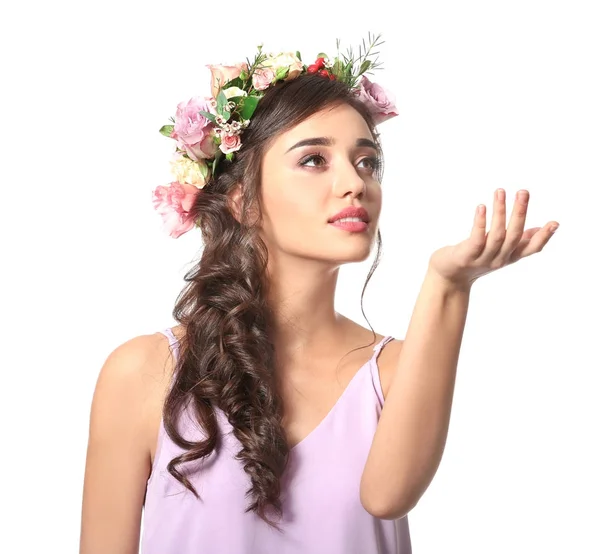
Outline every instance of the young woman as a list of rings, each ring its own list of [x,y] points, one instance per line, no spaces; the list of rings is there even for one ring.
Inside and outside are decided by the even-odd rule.
[[[141,544],[143,554],[410,554],[411,546],[407,515],[430,484],[441,459],[448,430],[457,362],[472,284],[481,276],[541,250],[551,236],[551,224],[524,231],[528,193],[520,192],[507,228],[504,192],[497,190],[490,232],[486,233],[485,209],[477,211],[470,238],[433,252],[404,342],[373,332],[334,311],[334,299],[339,269],[343,264],[364,261],[377,245],[376,268],[381,240],[377,224],[382,204],[381,172],[382,154],[375,125],[398,114],[385,92],[367,80],[353,61],[321,58],[307,67],[293,53],[272,57],[259,55],[253,64],[213,68],[213,97],[180,104],[174,125],[161,130],[177,141],[176,182],[155,191],[155,203],[172,237],[199,226],[205,244],[200,262],[186,277],[187,285],[174,307],[175,327],[127,341],[110,354],[100,373],[93,401],[83,500],[81,554],[134,554]]]

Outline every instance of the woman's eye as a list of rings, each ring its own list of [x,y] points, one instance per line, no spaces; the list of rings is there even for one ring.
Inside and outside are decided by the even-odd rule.
[[[310,167],[322,167],[327,163],[324,157],[320,154],[313,154],[306,157],[299,161],[299,166]],[[362,164],[363,167],[371,172],[374,172],[378,170],[380,166],[380,162],[379,158],[373,157],[366,157],[359,161],[357,165],[359,168]]]
[[[358,163],[361,164],[365,162],[367,163],[367,169],[372,170],[370,171],[375,171],[379,168],[380,162],[381,161],[377,158],[364,158]]]
[[[319,167],[325,163],[325,159],[320,155],[311,155],[304,158],[299,162],[301,166],[315,167]]]

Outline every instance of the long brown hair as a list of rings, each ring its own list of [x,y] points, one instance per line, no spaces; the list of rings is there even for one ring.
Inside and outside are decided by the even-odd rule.
[[[211,454],[220,440],[215,408],[222,410],[233,428],[233,433],[242,446],[237,457],[241,462],[251,484],[247,492],[250,502],[246,511],[253,511],[270,525],[278,527],[271,513],[281,517],[280,480],[288,459],[289,449],[282,423],[282,400],[276,386],[274,346],[270,338],[271,312],[267,300],[267,248],[259,236],[259,219],[249,220],[252,207],[257,209],[260,218],[261,159],[273,138],[323,109],[343,103],[351,105],[364,117],[378,145],[379,141],[371,116],[365,106],[344,83],[306,74],[267,89],[242,137],[242,146],[232,162],[222,159],[215,174],[198,195],[192,210],[194,216],[198,217],[204,245],[200,261],[184,277],[186,284],[176,301],[172,317],[187,329],[180,345],[180,354],[172,385],[165,401],[163,416],[166,431],[174,443],[187,451],[167,464],[169,473],[198,497],[197,493],[181,468],[182,464],[198,460]],[[189,409],[204,431],[204,440],[189,442],[178,432],[177,421],[182,409]],[[231,210],[230,194],[239,183],[242,187],[241,219],[237,220]],[[381,235],[378,230],[376,256],[361,293],[361,308],[366,287],[379,262],[381,250]]]

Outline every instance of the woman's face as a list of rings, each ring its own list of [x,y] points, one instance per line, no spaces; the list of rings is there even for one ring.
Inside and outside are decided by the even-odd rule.
[[[379,156],[368,126],[360,114],[346,103],[319,112],[277,137],[264,155],[262,165],[262,186],[263,218],[262,235],[271,253],[279,253],[337,264],[361,261],[368,257],[377,232],[382,198],[381,187],[376,175]],[[331,218],[346,207],[362,207],[367,211],[369,220],[364,231],[350,230],[329,223]]]

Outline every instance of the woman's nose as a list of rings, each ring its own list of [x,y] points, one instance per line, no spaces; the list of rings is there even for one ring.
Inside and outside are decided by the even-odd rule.
[[[354,198],[364,194],[366,185],[365,181],[354,166],[349,162],[344,162],[346,163],[339,164],[334,173],[333,189],[335,194],[341,197],[351,194]]]

